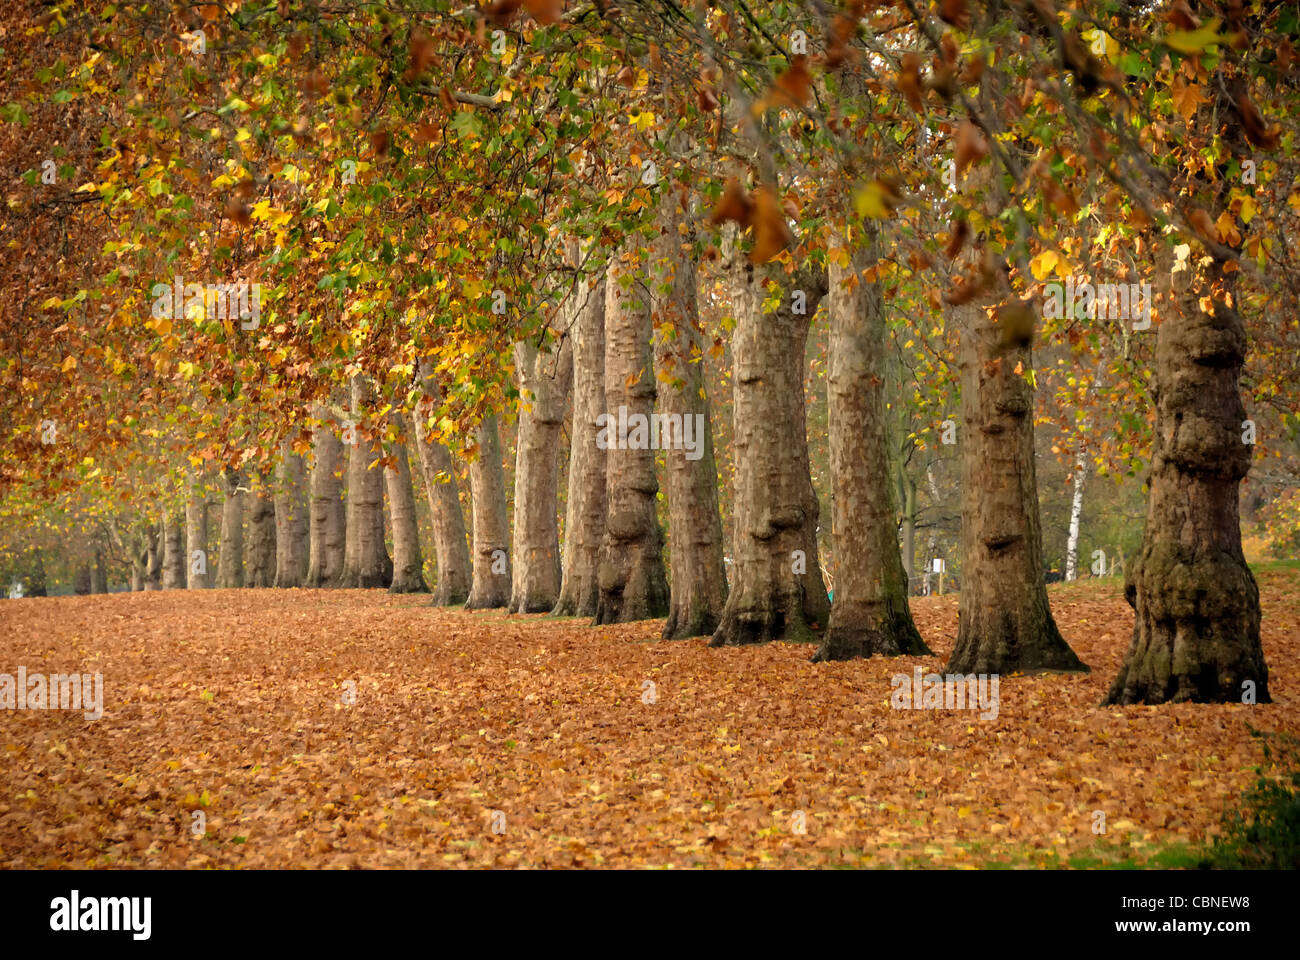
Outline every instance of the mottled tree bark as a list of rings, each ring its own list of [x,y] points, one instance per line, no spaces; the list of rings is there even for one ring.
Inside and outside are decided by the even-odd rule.
[[[579,299],[573,328],[574,402],[560,595],[553,611],[554,615],[594,617],[599,597],[598,570],[600,549],[604,537],[607,509],[607,454],[595,444],[598,430],[596,419],[605,409],[605,282],[603,278],[577,292]]]
[[[736,328],[733,335],[733,454],[735,466],[732,584],[722,620],[709,645],[736,645],[782,639],[813,642],[816,630],[825,627],[831,606],[820,569],[817,535],[820,505],[812,485],[807,445],[804,382],[805,348],[810,321],[826,291],[825,274],[801,273],[778,289],[778,301],[771,313],[763,310],[768,278],[775,279],[777,270],[746,265],[741,266],[736,286]],[[794,313],[800,290],[805,313]]]
[[[561,580],[558,510],[559,451],[566,403],[572,377],[572,348],[568,338],[539,347],[533,339],[516,343],[514,353],[520,388],[520,407],[517,434],[512,560],[512,586],[509,613],[550,612],[558,598]]]
[[[509,535],[502,459],[497,418],[494,414],[483,419],[476,431],[477,456],[470,462],[473,543],[472,556],[473,569],[471,591],[466,603],[466,609],[488,609],[508,606],[511,593],[511,573],[509,559]]]
[[[279,479],[275,495],[276,537],[276,568],[274,586],[282,588],[299,587],[304,584],[309,567],[309,507],[307,497],[306,469],[302,456],[294,453],[291,439],[286,437],[281,440],[280,449]]]
[[[425,491],[433,521],[437,574],[434,603],[441,606],[465,603],[469,595],[471,579],[471,569],[466,530],[460,503],[454,464],[449,450],[427,431],[425,419],[430,405],[422,404],[415,417],[415,433]],[[422,380],[426,394],[432,399],[436,388],[422,366]]]
[[[224,500],[222,507],[217,579],[217,587],[222,588],[238,588],[244,586],[243,533],[243,520],[245,493],[240,489],[243,478],[240,471],[228,468],[223,471]]]
[[[335,585],[347,588],[371,588],[384,587],[391,582],[392,573],[384,539],[383,516],[383,468],[370,468],[382,456],[377,437],[364,437],[360,424],[371,395],[359,374],[351,381],[351,421],[355,428],[355,442],[348,449],[348,481],[346,519],[346,542],[343,572]]]
[[[186,589],[207,589],[213,584],[212,572],[209,567],[209,502],[201,490],[197,489],[199,478],[193,480],[194,487],[187,498],[185,513],[185,561]],[[196,551],[200,553],[199,558],[195,556]]]
[[[336,433],[337,427],[324,409],[318,407],[314,415],[319,422],[313,431],[313,460],[310,483],[309,560],[305,586],[320,587],[332,584],[342,575],[346,538],[346,512],[342,494],[343,445]]]
[[[884,302],[877,282],[864,280],[862,272],[875,265],[879,253],[872,237],[857,237],[848,265],[830,264],[828,304],[830,319],[828,390],[835,590],[828,626],[814,660],[823,661],[863,657],[931,654],[912,621],[907,596],[907,578],[898,543],[884,392],[886,344]]]
[[[164,513],[163,532],[162,590],[175,590],[184,589],[186,585],[186,559],[184,539],[185,532],[180,512],[169,507]]]
[[[665,616],[668,610],[668,586],[663,563],[663,538],[656,512],[657,481],[654,449],[649,448],[648,436],[639,439],[627,425],[634,416],[652,417],[656,394],[651,343],[651,312],[644,277],[638,279],[639,266],[634,253],[625,253],[611,263],[606,282],[605,411],[613,420],[607,430],[607,518],[598,567],[599,595],[594,623],[599,624],[627,622]],[[622,419],[621,408],[626,409],[629,422]]]
[[[423,556],[420,541],[415,498],[405,441],[394,442],[390,455],[397,465],[384,467],[384,477],[390,508],[390,517],[393,534],[393,571],[390,589],[392,593],[429,593],[423,574]],[[392,415],[402,438],[408,433],[404,418],[397,412]]]
[[[719,624],[728,594],[710,406],[704,387],[703,348],[697,305],[697,266],[691,242],[684,242],[677,225],[690,219],[679,208],[677,191],[669,191],[661,204],[658,236],[651,246],[650,280],[655,338],[654,359],[660,412],[680,425],[680,449],[665,444],[666,489],[669,511],[668,535],[670,578],[669,608],[662,637],[670,639],[713,634]],[[694,450],[685,449],[688,430]]]
[[[1089,671],[1062,638],[1050,611],[1043,576],[1040,518],[1035,474],[1032,387],[1025,377],[1032,363],[1028,347],[999,347],[999,326],[977,302],[955,309],[961,327],[962,483],[962,582],[957,643],[946,667],[949,673],[993,674]]]
[[[1182,702],[1248,702],[1271,703],[1261,642],[1259,592],[1240,545],[1239,486],[1249,471],[1252,447],[1243,441],[1244,410],[1239,383],[1247,347],[1245,327],[1235,307],[1234,277],[1217,260],[1197,277],[1190,268],[1173,274],[1175,287],[1170,312],[1158,326],[1154,392],[1156,419],[1146,523],[1139,557],[1126,576],[1125,596],[1137,613],[1132,643],[1104,702],[1111,704]]]
[[[264,474],[254,484],[247,498],[248,520],[245,567],[245,586],[252,588],[270,588],[274,583],[276,548],[276,524],[274,500],[268,485],[269,476]]]

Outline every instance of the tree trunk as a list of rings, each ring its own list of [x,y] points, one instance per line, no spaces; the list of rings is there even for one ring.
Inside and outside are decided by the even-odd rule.
[[[130,588],[132,592],[141,592],[147,588],[149,565],[149,546],[151,539],[149,531],[152,525],[147,523],[137,527],[130,543],[131,557]]]
[[[333,584],[342,576],[346,537],[346,513],[342,493],[343,446],[335,432],[337,428],[323,408],[317,408],[315,415],[320,422],[313,430],[314,457],[311,474],[311,498],[309,530],[309,564],[305,586],[320,587]]]
[[[355,438],[348,450],[348,478],[344,569],[336,585],[345,588],[380,588],[392,582],[392,570],[384,539],[383,516],[383,469],[378,467],[371,469],[371,465],[383,456],[377,438],[366,439],[359,426],[371,395],[360,375],[354,375],[351,382],[351,421]]]
[[[416,510],[416,504],[405,441],[394,442],[391,456],[396,460],[396,467],[384,467],[384,479],[388,495],[394,549],[392,560],[394,569],[389,590],[393,593],[429,593],[423,574],[423,559]],[[392,417],[402,437],[408,434],[403,416],[393,412]]]
[[[1010,673],[1085,672],[1089,670],[1063,640],[1050,611],[1043,576],[1040,518],[1035,474],[1032,388],[1025,375],[1032,364],[1027,346],[1004,351],[997,346],[999,328],[981,305],[958,307],[961,325],[962,485],[962,532],[963,554],[957,642],[947,665],[948,673],[1001,675]]]
[[[245,493],[239,489],[243,479],[240,471],[227,468],[223,472],[224,500],[222,507],[217,582],[219,588],[239,588],[244,585],[243,534],[243,520]]]
[[[697,295],[697,267],[691,244],[683,242],[676,225],[688,217],[678,214],[678,193],[671,190],[662,202],[659,237],[652,246],[651,279],[655,341],[654,357],[659,409],[668,418],[660,423],[674,424],[676,436],[664,439],[669,525],[670,592],[663,638],[672,639],[713,634],[720,621],[728,595],[710,408],[704,386],[702,335],[699,326]]]
[[[43,550],[39,547],[34,547],[32,551],[32,556],[29,567],[29,571],[25,585],[24,595],[31,597],[47,597],[47,577],[43,557]]]
[[[563,550],[562,580],[559,597],[553,611],[556,616],[595,617],[599,597],[598,570],[600,550],[605,531],[607,507],[607,453],[595,443],[598,431],[597,418],[605,410],[605,282],[603,278],[576,294],[581,298],[573,327],[573,417]]]
[[[665,616],[668,610],[668,586],[663,563],[663,537],[657,518],[656,456],[648,435],[649,418],[653,416],[656,392],[651,345],[651,314],[643,281],[636,280],[637,268],[617,259],[610,266],[606,284],[605,413],[610,419],[602,432],[607,439],[607,521],[598,564],[599,595],[594,624],[628,622]],[[627,427],[643,416],[642,430]]]
[[[164,514],[162,574],[162,589],[167,590],[185,589],[186,584],[186,572],[187,568],[184,539],[185,531],[178,511],[168,509]]]
[[[209,570],[209,535],[208,502],[202,491],[196,488],[200,481],[197,477],[193,479],[194,486],[186,502],[185,515],[185,569],[187,589],[205,589],[213,585]]]
[[[1108,704],[1183,702],[1271,702],[1260,636],[1260,610],[1257,584],[1243,556],[1240,537],[1239,484],[1248,474],[1253,447],[1243,441],[1244,410],[1239,383],[1247,345],[1245,328],[1236,308],[1235,273],[1226,273],[1217,260],[1194,282],[1191,269],[1176,272],[1170,315],[1162,318],[1157,332],[1155,382],[1156,419],[1146,523],[1137,561],[1126,575],[1125,596],[1136,612],[1133,641],[1104,702]],[[1203,312],[1201,302],[1208,302],[1213,312]]]
[[[907,579],[898,543],[884,394],[885,310],[878,284],[863,280],[863,271],[875,265],[877,248],[867,237],[858,237],[848,267],[832,262],[829,269],[829,302],[830,326],[828,389],[835,589],[827,630],[814,660],[823,661],[873,656],[930,655],[913,622],[908,603]]]
[[[94,548],[94,563],[91,573],[91,593],[96,594],[105,594],[109,592],[107,565],[103,547],[97,543]]]
[[[270,588],[274,582],[276,550],[276,522],[274,500],[268,487],[269,473],[264,473],[254,484],[247,500],[248,512],[248,526],[245,584],[249,588]]]
[[[89,560],[77,562],[74,573],[73,591],[76,596],[85,596],[91,594],[91,565]]]
[[[465,605],[467,609],[488,609],[508,606],[511,593],[511,572],[509,562],[509,535],[503,471],[497,417],[493,415],[484,418],[476,431],[477,455],[470,465],[473,543],[472,557],[473,567],[471,590]]]
[[[733,334],[733,457],[735,462],[732,582],[723,618],[709,645],[714,646],[747,644],[779,639],[816,641],[814,631],[827,625],[830,603],[820,569],[817,533],[821,506],[812,485],[806,435],[804,380],[805,345],[810,322],[825,291],[825,278],[802,273],[778,292],[779,300],[772,312],[763,311],[769,271],[743,264],[736,286],[736,328]],[[794,290],[803,292],[804,314],[795,313]]]
[[[148,540],[146,570],[145,589],[151,591],[162,590],[163,553],[162,524],[160,520],[158,523],[150,523],[147,535]]]
[[[520,388],[520,407],[517,436],[512,558],[512,588],[509,613],[538,613],[551,611],[558,598],[561,580],[558,510],[559,453],[565,406],[572,378],[572,348],[568,338],[546,344],[541,350],[533,340],[517,342],[514,353]]]
[[[307,501],[305,464],[301,455],[294,453],[291,439],[286,437],[281,440],[281,458],[279,470],[279,481],[275,495],[276,539],[276,566],[274,586],[281,588],[299,587],[303,585],[308,571],[309,557],[309,509]]]
[[[427,431],[425,419],[429,407],[425,406],[415,415],[415,433],[425,491],[432,517],[437,568],[437,581],[434,599],[435,605],[444,606],[464,603],[468,599],[471,580],[471,569],[465,524],[460,502],[454,464],[449,450]],[[425,393],[432,396],[434,387],[424,368],[421,372]]]
[[[1081,439],[1080,448],[1076,457],[1072,483],[1073,487],[1066,550],[1065,572],[1064,577],[1066,581],[1074,581],[1077,577],[1078,548],[1084,489],[1087,469],[1087,459],[1086,452]]]
[[[917,489],[916,482],[908,472],[901,459],[895,467],[898,477],[899,492],[902,502],[902,561],[907,583],[906,593],[910,596],[916,575],[915,564],[915,539],[917,508]]]

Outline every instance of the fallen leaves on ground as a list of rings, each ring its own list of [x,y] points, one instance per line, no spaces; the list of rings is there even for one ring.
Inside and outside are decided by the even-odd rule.
[[[663,643],[660,621],[594,628],[581,621],[432,608],[426,599],[370,591],[220,590],[0,602],[0,672],[101,672],[105,683],[104,717],[94,722],[73,711],[0,711],[0,867],[881,866],[1054,865],[1099,850],[1140,861],[1165,847],[1203,842],[1252,780],[1260,757],[1246,726],[1296,731],[1297,571],[1281,571],[1260,575],[1273,705],[1098,707],[1129,642],[1133,617],[1113,580],[1052,589],[1053,610],[1068,642],[1094,670],[1090,676],[1002,677],[996,720],[976,711],[891,710],[891,677],[915,667],[940,673],[956,631],[956,596],[914,600],[920,631],[938,656],[811,665],[806,644],[708,650],[705,638]],[[1093,835],[1097,810],[1106,813],[1107,833]]]

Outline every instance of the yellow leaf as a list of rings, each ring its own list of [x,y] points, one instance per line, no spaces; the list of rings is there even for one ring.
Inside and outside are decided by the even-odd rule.
[[[67,373],[75,370],[77,366],[77,361],[75,357],[69,354],[64,360],[61,368],[63,372]]]
[[[877,178],[855,191],[853,198],[856,212],[860,216],[876,219],[882,219],[890,216],[897,201],[897,196],[890,187]]]
[[[1216,16],[1195,31],[1174,31],[1165,37],[1165,44],[1178,52],[1190,55],[1199,53],[1211,44],[1222,42],[1217,32],[1221,21]]]
[[[1055,251],[1047,250],[1032,259],[1030,263],[1031,271],[1036,280],[1042,281],[1052,272],[1060,261],[1059,255]]]

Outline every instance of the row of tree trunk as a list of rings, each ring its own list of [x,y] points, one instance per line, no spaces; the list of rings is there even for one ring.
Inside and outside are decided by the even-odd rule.
[[[710,635],[714,647],[786,639],[817,641],[815,660],[929,654],[909,614],[885,395],[886,324],[881,289],[867,278],[879,255],[873,235],[844,237],[826,269],[789,270],[736,261],[733,270],[734,568],[727,577],[709,403],[704,389],[695,261],[677,225],[690,220],[670,192],[646,252],[615,255],[600,281],[580,285],[565,299],[562,334],[515,345],[520,396],[513,524],[508,521],[499,424],[491,415],[478,424],[469,471],[473,511],[468,547],[451,453],[427,428],[439,391],[427,367],[419,370],[424,395],[411,424],[394,412],[388,438],[358,427],[373,399],[360,376],[351,381],[348,416],[318,406],[311,471],[285,441],[274,496],[267,476],[247,490],[236,472],[226,471],[216,586],[338,586],[427,592],[406,441],[413,436],[434,530],[437,603],[587,617],[600,624],[665,617],[664,637]],[[1249,466],[1249,450],[1232,440],[1241,409],[1237,385],[1245,346],[1240,319],[1228,306],[1205,313],[1202,298],[1230,282],[1221,273],[1175,297],[1175,313],[1160,326],[1157,353],[1157,436],[1151,502],[1142,555],[1126,589],[1139,614],[1132,650],[1109,696],[1112,702],[1235,698],[1246,684],[1260,702],[1268,700],[1267,672],[1258,642],[1258,593],[1241,556],[1235,486]],[[989,302],[951,308],[960,331],[963,583],[951,673],[1087,672],[1056,628],[1043,583],[1028,344],[1007,344]],[[810,320],[824,299],[830,319],[829,399],[834,598],[828,596],[819,555],[820,504],[812,486],[805,426],[804,359]],[[182,518],[169,513],[140,539],[133,585],[140,589],[208,587],[213,575],[192,559],[208,542],[206,504],[194,493]],[[571,393],[573,409],[563,548],[558,519],[561,436]],[[657,457],[664,457],[669,537],[658,520]],[[658,417],[658,444],[625,425]],[[391,559],[385,546],[385,491],[394,547]]]

